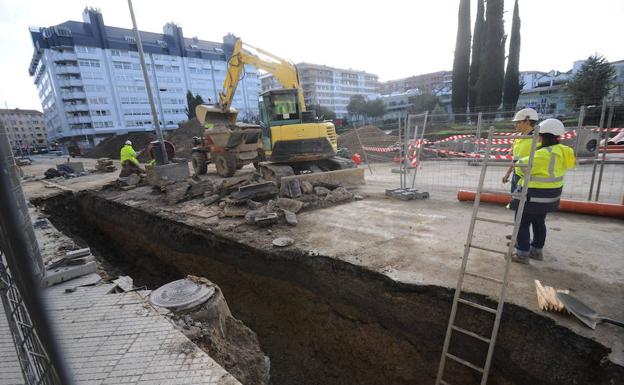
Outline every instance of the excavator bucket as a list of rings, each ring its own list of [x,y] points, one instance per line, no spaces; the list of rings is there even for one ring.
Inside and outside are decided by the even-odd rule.
[[[195,110],[197,118],[202,125],[210,124],[219,125],[235,124],[238,112],[234,108],[230,108],[228,111],[224,111],[219,107],[215,105],[206,104],[202,104],[197,106]]]

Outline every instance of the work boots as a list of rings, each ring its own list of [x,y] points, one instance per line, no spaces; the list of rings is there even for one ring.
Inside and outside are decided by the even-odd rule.
[[[543,249],[538,249],[531,246],[529,253],[529,257],[532,259],[538,260],[539,261],[543,261]]]

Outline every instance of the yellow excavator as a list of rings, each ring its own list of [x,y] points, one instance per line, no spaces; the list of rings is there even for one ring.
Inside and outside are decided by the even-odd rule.
[[[263,178],[279,183],[283,178],[316,181],[346,185],[364,184],[364,170],[357,168],[351,160],[337,156],[337,136],[333,122],[318,120],[315,111],[306,111],[303,93],[295,64],[256,47],[244,45],[257,53],[253,53],[248,49],[243,49],[243,43],[240,38],[235,38],[233,49],[229,62],[223,89],[219,94],[219,101],[215,104],[203,104],[196,107],[196,116],[206,129],[204,137],[211,137],[211,132],[220,133],[226,125],[232,133],[257,132],[253,126],[236,123],[237,112],[231,106],[240,78],[244,71],[244,65],[252,65],[273,75],[283,88],[264,92],[259,101],[261,138],[258,147],[258,158],[253,158],[251,154],[243,155],[247,162],[254,163]],[[232,142],[244,146],[253,144],[253,133],[248,138]],[[225,150],[231,155],[245,153],[234,145]],[[238,156],[238,166],[246,161]],[[216,164],[219,171],[219,160]]]

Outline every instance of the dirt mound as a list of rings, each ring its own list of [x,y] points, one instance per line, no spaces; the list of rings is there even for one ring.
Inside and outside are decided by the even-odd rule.
[[[134,150],[138,152],[146,149],[148,144],[155,139],[154,133],[148,132],[136,132],[134,133],[130,133],[123,135],[116,135],[108,138],[99,143],[97,146],[86,152],[85,157],[90,158],[100,158],[104,157],[118,159],[120,155],[120,150],[124,145],[126,140],[131,140]],[[139,155],[139,160],[144,161],[144,157],[146,160],[146,152],[144,151]]]
[[[355,130],[351,130],[339,135],[338,142],[339,147],[347,148],[352,153],[364,154],[362,148],[360,145],[360,139],[363,146],[368,147],[390,147],[398,142],[398,137],[393,135],[389,135],[377,127],[368,125],[357,129],[357,135]],[[368,156],[371,161],[385,161],[390,160],[396,156],[397,152],[375,152],[369,151]]]
[[[203,128],[196,118],[181,124],[179,128],[169,134],[166,140],[172,142],[176,150],[176,157],[190,159],[191,157],[191,150],[193,146],[192,139],[195,136],[201,136],[203,132]]]

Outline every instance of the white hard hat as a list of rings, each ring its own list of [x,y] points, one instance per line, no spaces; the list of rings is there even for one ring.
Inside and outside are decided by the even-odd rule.
[[[540,118],[538,118],[538,114],[534,109],[530,108],[526,108],[519,110],[515,115],[512,121],[514,122],[523,121],[528,118],[530,120],[536,121]]]
[[[563,123],[557,119],[551,118],[545,120],[538,125],[538,132],[541,134],[549,133],[555,136],[559,136],[565,134],[565,129]]]
[[[127,145],[132,145],[132,142],[130,140],[126,140],[125,143]]]

